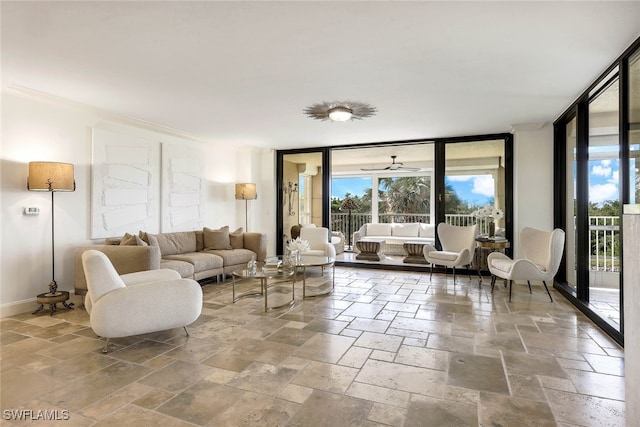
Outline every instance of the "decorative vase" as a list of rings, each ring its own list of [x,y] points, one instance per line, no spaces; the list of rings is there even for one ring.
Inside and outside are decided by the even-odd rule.
[[[495,222],[491,221],[490,223],[489,221],[489,237],[494,237],[495,235]]]
[[[247,269],[250,275],[255,275],[257,271],[257,263],[255,259],[255,256],[252,256],[251,260],[249,261],[247,265]]]

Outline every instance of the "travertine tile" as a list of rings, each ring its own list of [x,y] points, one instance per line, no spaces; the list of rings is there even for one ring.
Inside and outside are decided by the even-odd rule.
[[[521,284],[511,304],[502,286],[493,295],[486,284],[459,274],[454,285],[452,275],[428,274],[337,267],[335,292],[324,297],[302,300],[301,283],[296,284],[296,305],[264,313],[260,297],[231,303],[231,281],[204,285],[203,315],[189,328],[190,337],[180,328],[149,334],[113,339],[106,355],[100,353],[105,342],[90,329],[88,313],[80,307],[51,316],[24,314],[0,320],[0,379],[2,410],[52,409],[69,411],[72,419],[49,424],[69,426],[111,425],[212,426],[332,426],[494,425],[587,427],[624,426],[624,351],[556,292],[553,304],[537,287],[532,294]],[[289,286],[270,290],[286,297]],[[2,419],[7,426],[26,424]]]

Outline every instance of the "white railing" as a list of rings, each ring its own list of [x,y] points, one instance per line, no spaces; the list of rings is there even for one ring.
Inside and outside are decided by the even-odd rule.
[[[620,218],[615,216],[589,216],[589,222],[590,226],[589,241],[590,246],[591,270],[615,272],[619,272],[619,246]],[[364,224],[372,222],[371,213],[351,213],[351,227],[349,231],[349,213],[331,213],[332,231],[341,231],[349,241],[349,235],[356,231]],[[478,224],[480,229],[480,234],[488,234],[488,221],[476,218],[468,214],[447,214],[444,219],[448,224],[463,226]],[[400,223],[415,222],[430,223],[430,214],[379,214],[378,223]]]
[[[620,218],[617,216],[589,216],[589,241],[591,265],[591,270],[596,271],[602,271],[617,272],[620,270],[619,261],[619,246]]]

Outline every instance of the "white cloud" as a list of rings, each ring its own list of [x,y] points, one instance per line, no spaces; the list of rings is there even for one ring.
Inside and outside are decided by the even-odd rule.
[[[612,170],[608,165],[603,165],[608,161],[602,161],[601,164],[593,166],[591,173],[598,176],[606,177],[610,177]]]
[[[614,170],[612,176],[608,181],[608,182],[616,185],[619,183],[619,172],[618,170]]]
[[[489,175],[485,175],[481,176],[476,176],[474,177],[472,193],[477,194],[489,197],[495,197],[495,186],[494,179]]]
[[[446,180],[457,182],[464,182],[469,181],[477,177],[473,175],[448,175]]]
[[[595,203],[600,203],[604,202],[608,200],[617,200],[619,196],[618,191],[618,186],[613,184],[610,183],[606,184],[601,184],[590,186],[589,193],[589,201]]]

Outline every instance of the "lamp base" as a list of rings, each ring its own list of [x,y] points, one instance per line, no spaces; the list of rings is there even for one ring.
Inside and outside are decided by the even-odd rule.
[[[62,292],[57,292],[57,284],[55,280],[52,280],[49,285],[49,293],[46,293],[45,296],[50,297],[54,296],[58,296],[62,295]]]

